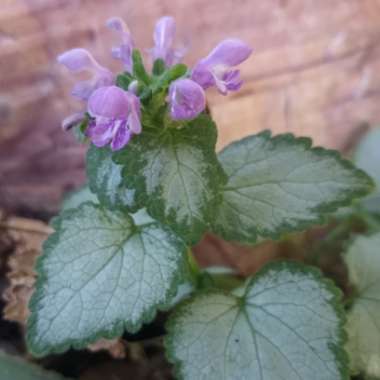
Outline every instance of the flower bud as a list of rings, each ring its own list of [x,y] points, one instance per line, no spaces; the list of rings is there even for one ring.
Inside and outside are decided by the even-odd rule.
[[[175,120],[181,120],[192,119],[199,115],[204,110],[206,106],[205,94],[204,91],[200,85],[190,79],[179,79],[171,83],[169,90],[169,100],[171,117]]]

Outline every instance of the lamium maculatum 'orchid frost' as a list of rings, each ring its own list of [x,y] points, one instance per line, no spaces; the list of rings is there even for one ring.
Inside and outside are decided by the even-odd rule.
[[[171,117],[175,120],[182,120],[191,119],[195,117],[205,109],[206,103],[205,94],[201,86],[190,79],[179,79],[171,83],[169,90],[169,100]]]
[[[125,147],[134,135],[139,135],[145,124],[150,125],[152,120],[158,117],[151,112],[167,113],[168,118],[161,118],[161,127],[169,126],[177,128],[181,127],[168,121],[189,121],[199,116],[206,109],[206,96],[204,90],[215,85],[222,94],[240,89],[242,82],[238,71],[235,67],[248,58],[252,50],[243,42],[237,39],[228,39],[223,41],[205,58],[200,60],[192,70],[179,63],[183,57],[186,49],[179,49],[174,47],[176,28],[175,20],[169,16],[164,16],[157,21],[153,32],[154,47],[149,49],[153,62],[153,74],[150,78],[145,68],[139,51],[134,49],[134,42],[130,31],[125,22],[119,17],[110,18],[106,23],[107,27],[117,33],[121,41],[120,45],[112,47],[112,55],[123,63],[125,72],[118,75],[112,73],[106,68],[100,65],[87,50],[80,48],[70,50],[58,56],[58,62],[64,65],[72,72],[89,71],[93,76],[88,80],[79,82],[73,87],[72,95],[88,103],[87,112],[78,112],[71,115],[63,121],[64,130],[80,124],[84,121],[86,130],[82,131],[96,147],[110,146],[112,151],[116,151]],[[158,101],[162,103],[160,107]]]
[[[154,61],[161,58],[168,67],[180,62],[186,52],[186,48],[175,48],[173,47],[175,39],[176,30],[176,26],[174,18],[169,16],[165,16],[158,20],[156,24],[153,36],[154,42],[154,47],[150,49],[151,54]]]
[[[154,47],[148,51],[153,63],[147,68],[141,53],[134,45],[130,31],[120,18],[108,19],[107,26],[117,33],[121,43],[111,50],[124,70],[116,75],[102,66],[84,49],[73,49],[59,56],[57,60],[73,72],[89,71],[92,77],[74,86],[73,95],[84,103],[82,112],[70,116],[64,123],[67,129],[71,126],[82,143],[90,143],[86,158],[87,186],[64,201],[63,211],[53,222],[54,233],[45,242],[42,255],[36,267],[38,278],[35,292],[30,302],[31,315],[28,321],[27,343],[31,352],[37,356],[63,352],[71,348],[81,349],[102,338],[111,339],[122,336],[125,331],[133,335],[153,320],[160,310],[169,316],[166,326],[165,349],[178,377],[185,380],[255,379],[266,380],[348,380],[349,374],[344,327],[344,311],[340,293],[332,281],[325,279],[319,270],[300,263],[278,262],[270,264],[245,280],[230,271],[218,268],[200,269],[190,250],[210,231],[226,240],[248,245],[256,244],[259,239],[276,239],[318,224],[344,206],[352,206],[354,199],[366,195],[374,185],[369,177],[334,151],[312,147],[312,140],[287,134],[275,136],[266,130],[232,143],[216,154],[217,128],[206,106],[206,90],[212,86],[224,95],[239,89],[243,82],[237,67],[250,56],[252,49],[239,39],[225,39],[191,69],[181,62],[184,52],[174,48],[176,26],[173,17],[162,17],[156,24],[153,35]],[[380,355],[375,334],[371,350],[375,358]],[[352,357],[360,359],[360,368],[368,368],[362,360],[363,354],[354,352]],[[372,327],[352,321],[358,329]],[[371,310],[376,313],[375,297]],[[376,251],[371,244],[368,248],[375,255]]]
[[[231,91],[236,91],[241,88],[242,82],[239,70],[233,68],[240,64],[248,58],[252,52],[252,49],[245,43],[238,39],[226,39],[217,45],[206,58],[200,60],[195,66],[192,71],[191,77],[205,89],[215,85],[219,91],[224,95]]]
[[[92,118],[86,133],[96,147],[101,147],[110,144],[113,151],[119,150],[125,146],[129,141],[132,135],[141,133],[140,112],[140,102],[137,96],[116,86],[110,86],[97,89],[91,96],[88,102],[88,112]]]
[[[121,39],[121,44],[112,48],[112,54],[114,58],[121,60],[124,65],[124,69],[128,72],[132,72],[133,63],[132,58],[132,53],[134,45],[130,32],[126,24],[120,17],[114,17],[107,20],[106,24],[108,28],[113,30],[117,32]]]
[[[75,84],[72,90],[72,95],[77,98],[83,101],[87,101],[91,95],[97,88],[113,84],[114,80],[114,76],[111,71],[99,64],[94,58],[91,53],[84,49],[80,48],[76,48],[65,52],[57,57],[57,61],[73,73],[79,73],[84,71],[90,73],[91,78],[87,80],[81,81]],[[84,116],[84,112],[78,112],[69,116],[63,120],[62,125],[63,129],[68,129],[82,120]]]

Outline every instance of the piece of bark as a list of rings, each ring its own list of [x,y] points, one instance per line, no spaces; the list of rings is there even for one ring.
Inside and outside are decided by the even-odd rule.
[[[41,222],[22,218],[10,217],[0,222],[1,232],[2,235],[6,235],[13,241],[13,251],[8,260],[8,270],[7,277],[9,284],[3,295],[6,305],[4,309],[4,318],[8,320],[17,322],[24,326],[29,315],[28,304],[33,291],[36,278],[36,274],[34,268],[35,262],[41,251],[43,242],[51,231],[50,227]]]
[[[71,76],[54,62],[56,55],[69,48],[82,46],[92,51],[99,61],[115,70],[121,70],[121,65],[110,57],[109,51],[115,36],[104,27],[104,20],[113,15],[123,16],[128,23],[138,46],[143,49],[152,46],[152,32],[154,21],[163,14],[172,14],[177,20],[180,39],[190,40],[192,46],[184,61],[191,64],[206,54],[221,39],[231,36],[242,38],[254,48],[254,55],[241,66],[244,85],[238,93],[224,97],[212,90],[208,92],[209,105],[219,128],[218,149],[233,140],[264,129],[272,129],[274,133],[289,132],[313,137],[316,144],[341,149],[351,144],[363,122],[376,123],[380,118],[380,65],[378,40],[380,33],[380,8],[377,0],[346,1],[332,0],[309,1],[301,0],[255,0],[232,2],[228,0],[184,0],[180,2],[147,0],[143,3],[134,3],[118,0],[112,2],[91,0],[3,0],[0,18],[0,207],[19,213],[47,217],[57,212],[64,192],[84,182],[84,149],[76,144],[73,138],[59,129],[60,120],[74,109],[81,106],[70,98]]]
[[[137,380],[174,380],[172,369],[165,357],[162,350],[160,352],[153,356],[139,362],[129,362],[123,361],[108,363],[104,363],[88,369],[87,371],[80,376],[79,380],[100,380],[109,379],[122,380],[126,379]]]
[[[114,339],[100,339],[94,343],[89,345],[88,345],[87,349],[92,352],[107,351],[113,358],[118,359],[122,359],[126,357],[126,343],[121,339],[118,338]]]
[[[226,241],[212,234],[206,234],[204,238],[193,249],[195,257],[202,267],[221,266],[233,268],[238,274],[245,277],[254,274],[269,262],[282,259],[290,259],[298,261],[305,261],[305,253],[304,246],[306,242],[306,237],[301,234],[296,234],[284,241],[265,241],[254,246],[244,246],[240,244]]]

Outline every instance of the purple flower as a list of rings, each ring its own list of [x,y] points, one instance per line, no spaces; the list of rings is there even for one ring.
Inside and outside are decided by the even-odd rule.
[[[86,133],[87,135],[96,146],[101,147],[110,144],[113,151],[123,148],[129,141],[134,134],[140,134],[142,129],[140,121],[141,115],[139,99],[133,93],[125,91],[118,87],[114,86],[98,88],[91,96],[88,102],[88,113],[95,119],[91,121]]]
[[[114,76],[112,72],[100,65],[87,50],[80,48],[76,48],[65,52],[57,57],[58,62],[68,68],[71,72],[76,73],[86,71],[91,73],[92,75],[91,79],[79,82],[72,88],[72,95],[82,100],[87,100],[91,95],[93,91],[100,87],[110,85],[114,83]]]
[[[205,89],[214,85],[218,88],[219,92],[225,95],[230,91],[236,91],[241,87],[242,83],[240,76],[240,71],[232,68],[241,63],[249,57],[253,50],[245,43],[238,39],[226,39],[217,45],[206,58],[202,59],[197,63],[192,71],[191,78],[199,84]]]
[[[169,90],[168,101],[169,99],[171,117],[175,120],[181,120],[192,119],[194,118],[205,109],[206,105],[205,93],[202,87],[191,79],[179,79],[171,83]]]
[[[134,45],[131,34],[126,24],[121,18],[117,17],[113,17],[106,22],[107,27],[114,30],[120,34],[122,42],[119,46],[112,48],[112,53],[113,57],[122,61],[124,65],[125,70],[131,74],[133,66],[132,56]]]
[[[83,112],[77,112],[68,116],[62,121],[61,126],[62,124],[62,129],[66,131],[70,130],[73,127],[79,123],[84,119],[85,113]]]
[[[150,51],[152,56],[153,60],[161,59],[165,62],[166,66],[171,66],[175,64],[180,62],[186,52],[187,49],[184,48],[180,49],[174,49],[173,47],[175,36],[176,30],[176,26],[174,18],[169,16],[165,16],[160,18],[156,24],[153,37],[155,45]]]

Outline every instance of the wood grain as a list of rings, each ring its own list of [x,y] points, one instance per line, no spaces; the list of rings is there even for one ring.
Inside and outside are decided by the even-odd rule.
[[[312,135],[316,144],[345,150],[364,123],[374,124],[379,121],[380,69],[379,49],[380,23],[380,2],[376,0],[223,0],[133,1],[117,0],[107,1],[83,0],[2,0],[0,15],[0,205],[9,211],[47,216],[57,211],[63,193],[84,181],[83,164],[83,149],[59,129],[60,120],[74,109],[81,106],[71,99],[68,92],[74,80],[54,62],[56,55],[69,48],[80,46],[90,49],[101,62],[116,70],[121,67],[110,58],[109,51],[114,36],[104,28],[104,22],[109,16],[120,15],[125,18],[134,34],[137,45],[147,49],[152,43],[152,28],[156,19],[164,14],[172,14],[178,21],[179,40],[190,41],[192,47],[185,61],[191,64],[204,55],[220,40],[228,36],[240,37],[254,47],[256,53],[241,68],[246,83],[239,93],[225,98],[210,90],[209,101],[220,132],[218,148],[245,135],[269,128],[277,133],[289,131],[299,135]]]

